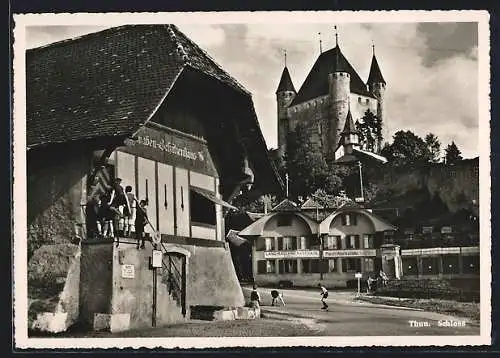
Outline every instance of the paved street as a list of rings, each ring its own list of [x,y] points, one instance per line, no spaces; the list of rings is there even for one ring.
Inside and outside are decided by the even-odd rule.
[[[311,329],[314,335],[345,335],[354,336],[415,335],[479,335],[479,326],[460,318],[416,310],[378,305],[362,302],[353,301],[354,294],[350,291],[331,292],[328,300],[329,310],[325,312],[321,308],[319,290],[282,290],[286,306],[270,306],[271,302],[270,289],[258,288],[263,302],[262,311],[266,318],[286,318],[297,323],[301,323]],[[466,324],[464,326],[454,327],[439,326],[440,321]],[[244,288],[245,298],[249,297],[251,288]]]

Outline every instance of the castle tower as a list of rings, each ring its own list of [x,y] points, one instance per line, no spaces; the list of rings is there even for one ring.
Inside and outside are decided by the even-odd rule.
[[[386,122],[386,118],[384,116],[384,98],[386,87],[386,83],[383,77],[375,55],[375,49],[373,44],[373,53],[369,76],[367,84],[371,93],[376,97],[378,101],[376,114],[382,124],[382,139],[377,144],[377,151],[380,152],[384,141],[388,140],[388,130]]]
[[[329,74],[329,92],[331,105],[329,133],[329,148],[328,152],[333,154],[338,146],[345,123],[349,109],[350,83],[350,75],[348,69],[348,65],[338,45],[338,39],[336,46],[333,50],[334,52],[334,64],[332,73]]]
[[[349,108],[348,112],[343,130],[342,130],[339,144],[343,146],[345,155],[353,153],[353,147],[360,147],[359,138],[359,133],[354,123],[352,115]]]
[[[283,157],[286,152],[286,143],[290,127],[290,118],[288,114],[288,107],[291,102],[296,96],[296,92],[287,67],[286,64],[286,56],[285,58],[285,64],[278,87],[276,91],[278,122],[278,151],[280,156]]]

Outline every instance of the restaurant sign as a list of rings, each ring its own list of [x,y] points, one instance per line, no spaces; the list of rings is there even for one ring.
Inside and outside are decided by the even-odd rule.
[[[376,256],[376,250],[374,249],[362,249],[358,250],[352,249],[348,249],[350,250],[328,250],[323,252],[323,257],[359,257]]]
[[[269,259],[292,258],[319,258],[319,250],[289,250],[285,251],[265,251],[264,254],[264,258]]]
[[[134,140],[129,139],[125,142],[126,146],[120,149],[126,152],[135,155],[168,164],[179,165],[188,169],[193,169],[205,174],[216,175],[215,167],[213,163],[207,146],[205,142],[186,136],[178,132],[165,127],[158,128],[146,127],[142,127],[138,132]]]

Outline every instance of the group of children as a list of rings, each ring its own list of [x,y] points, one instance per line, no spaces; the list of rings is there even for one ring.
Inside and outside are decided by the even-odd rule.
[[[90,199],[86,207],[87,229],[87,236],[90,238],[113,238],[116,242],[117,247],[119,244],[119,237],[131,237],[133,233],[137,240],[137,248],[145,248],[145,228],[148,223],[147,210],[147,200],[142,200],[138,201],[130,186],[122,187],[120,178],[116,178],[112,189],[99,196],[95,196]]]
[[[281,301],[284,307],[286,305],[283,298],[283,293],[275,289],[271,290],[271,294],[272,300],[271,306],[275,306],[275,303]],[[328,291],[324,285],[317,284],[321,291],[321,296],[322,308],[320,309],[328,310],[328,304],[325,302],[328,297]],[[261,297],[257,289],[257,285],[253,284],[253,289],[251,293],[250,300],[253,302],[257,302],[260,307],[262,300],[261,302]]]

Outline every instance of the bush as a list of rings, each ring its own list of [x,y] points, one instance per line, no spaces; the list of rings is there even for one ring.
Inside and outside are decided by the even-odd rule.
[[[465,290],[453,287],[451,285],[449,281],[441,279],[422,279],[420,280],[393,280],[388,283],[387,287],[381,287],[376,291],[375,295],[396,297],[403,298],[412,298],[416,299],[427,298],[443,299],[461,301],[479,301],[479,291]]]

